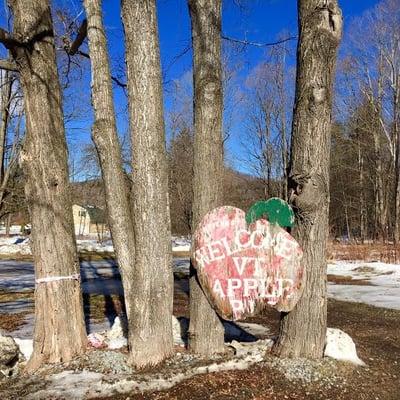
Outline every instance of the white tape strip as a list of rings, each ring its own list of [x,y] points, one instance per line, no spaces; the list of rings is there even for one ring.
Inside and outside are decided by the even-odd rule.
[[[79,273],[68,276],[60,276],[50,277],[40,278],[35,280],[36,284],[52,282],[66,280],[79,280],[80,278],[80,274],[77,274]]]

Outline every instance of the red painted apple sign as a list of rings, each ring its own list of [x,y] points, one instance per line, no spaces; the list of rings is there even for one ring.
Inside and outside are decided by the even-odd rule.
[[[302,249],[292,236],[278,225],[269,223],[266,219],[260,219],[247,226],[244,212],[237,208],[225,206],[214,209],[205,216],[197,228],[194,237],[194,252],[192,257],[202,288],[221,317],[232,320],[242,319],[256,314],[266,307],[271,306],[279,311],[291,311],[301,296],[303,286]]]

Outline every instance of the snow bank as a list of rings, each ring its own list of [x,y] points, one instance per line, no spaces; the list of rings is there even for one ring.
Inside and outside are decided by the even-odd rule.
[[[14,254],[27,255],[31,255],[30,238],[25,236],[17,235],[16,236],[6,237],[0,237],[0,255],[10,255]],[[97,238],[89,238],[85,239],[76,239],[78,251],[83,252],[110,253],[114,252],[114,248],[111,239],[107,239],[101,243],[98,242]],[[189,252],[191,244],[189,239],[185,238],[178,238],[172,237],[171,242],[172,250],[175,252]]]
[[[379,307],[395,309],[400,310],[400,265],[396,264],[388,264],[380,262],[374,262],[368,263],[357,261],[358,262],[338,261],[328,265],[328,274],[349,277],[354,281],[351,285],[342,284],[328,283],[328,295],[339,300],[356,302],[360,302]],[[356,279],[364,281],[368,285],[357,285]]]
[[[396,264],[390,264],[379,262],[363,262],[335,261],[337,262],[328,264],[327,274],[346,276],[356,279],[368,280],[372,285],[376,285],[392,287],[400,287],[400,265]]]
[[[82,371],[78,372],[70,371],[65,371],[45,378],[47,385],[45,389],[36,392],[29,395],[27,399],[61,398],[64,399],[91,399],[127,393],[142,393],[147,391],[160,390],[166,390],[185,380],[197,375],[215,372],[219,372],[233,370],[243,370],[248,368],[252,365],[263,361],[266,348],[265,343],[258,343],[256,344],[247,346],[246,356],[235,356],[227,361],[217,362],[207,365],[189,368],[185,365],[168,373],[163,376],[159,373],[149,374],[141,374],[130,376],[126,378],[116,377],[114,382],[105,375],[97,372]],[[183,357],[181,353],[177,353],[176,358]]]
[[[9,233],[14,235],[15,234],[20,234],[21,232],[21,226],[19,225],[14,225],[10,226],[10,231]],[[0,226],[0,234],[6,235],[6,230],[4,225],[2,226]],[[29,227],[28,225],[27,227]]]
[[[172,245],[172,251],[175,252],[189,252],[191,247],[191,240],[185,237],[172,237],[172,241],[171,239]]]
[[[86,252],[107,253],[114,252],[114,248],[111,240],[110,239],[100,243],[95,239],[77,239],[77,245],[78,251],[82,252]]]
[[[9,237],[0,237],[0,254],[16,254],[27,255],[31,254],[30,242],[29,237],[21,236],[13,236]]]
[[[333,328],[328,328],[326,336],[326,343],[324,352],[324,356],[333,358],[337,360],[343,361],[350,362],[357,365],[365,366],[365,363],[358,357],[355,344],[351,337],[346,333],[339,329]]]
[[[22,353],[26,361],[28,361],[30,358],[32,354],[33,350],[33,340],[31,339],[26,339],[14,338],[14,340],[19,347],[20,352]]]

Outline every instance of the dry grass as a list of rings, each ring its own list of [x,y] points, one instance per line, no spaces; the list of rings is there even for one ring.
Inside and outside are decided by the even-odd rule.
[[[34,300],[34,291],[32,290],[20,292],[14,292],[12,291],[8,292],[4,290],[0,290],[0,305],[2,304],[1,303],[17,301],[18,300]]]
[[[90,319],[97,322],[102,322],[106,318],[113,320],[116,316],[121,314],[125,312],[124,307],[124,301],[122,296],[117,295],[83,294],[83,302],[85,315],[86,319]]]
[[[331,282],[336,284],[349,285],[355,285],[370,286],[374,286],[369,280],[363,279],[353,279],[351,276],[335,275],[328,274],[327,276],[328,282]]]
[[[344,244],[332,242],[328,246],[328,258],[331,260],[361,260],[367,262],[379,261],[389,263],[400,263],[400,246],[394,246],[393,244],[381,243],[357,244]]]
[[[26,323],[25,318],[30,313],[26,311],[26,312],[11,314],[0,313],[0,329],[5,331],[6,332],[11,332],[17,329]]]

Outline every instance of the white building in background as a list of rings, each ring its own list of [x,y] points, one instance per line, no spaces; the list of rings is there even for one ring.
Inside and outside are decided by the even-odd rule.
[[[76,236],[84,235],[96,234],[99,236],[103,236],[108,229],[106,222],[106,217],[105,212],[101,209],[94,206],[87,205],[83,206],[82,205],[74,204],[73,207],[73,216],[75,231]]]

